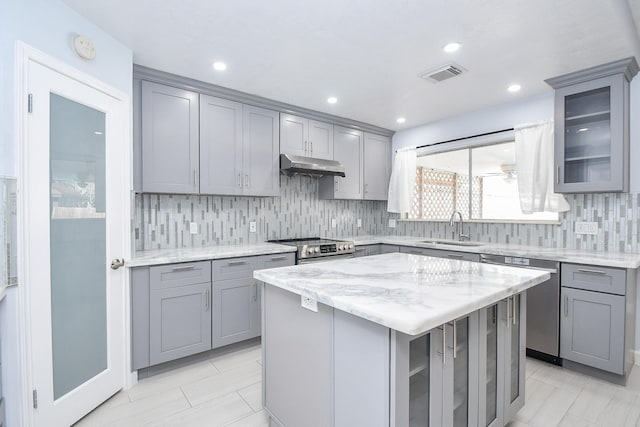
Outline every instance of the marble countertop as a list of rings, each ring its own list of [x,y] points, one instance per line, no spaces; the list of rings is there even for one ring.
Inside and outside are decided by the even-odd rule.
[[[464,246],[441,244],[421,243],[426,240],[439,240],[425,237],[388,236],[352,236],[344,238],[354,241],[356,245],[378,244],[379,243],[456,251],[460,252],[477,253],[523,257],[581,264],[635,269],[640,267],[640,253],[610,252],[555,248],[490,243],[476,242],[483,243],[479,246]]]
[[[493,265],[399,253],[387,254],[255,271],[254,277],[269,284],[297,294],[315,299],[319,302],[404,333],[411,335],[417,335],[527,289],[548,279],[549,273],[537,270]]]
[[[270,243],[261,243],[259,244],[235,245],[226,245],[196,248],[168,249],[141,251],[135,254],[134,258],[126,262],[126,266],[133,267],[156,265],[181,262],[190,262],[204,260],[222,259],[240,257],[282,253],[295,252],[296,248],[292,246],[288,246]]]

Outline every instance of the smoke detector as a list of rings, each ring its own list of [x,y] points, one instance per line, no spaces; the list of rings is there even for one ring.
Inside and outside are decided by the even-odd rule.
[[[451,78],[459,75],[468,70],[465,69],[456,63],[450,63],[443,66],[427,71],[423,72],[418,75],[420,78],[424,79],[433,83],[438,83]]]

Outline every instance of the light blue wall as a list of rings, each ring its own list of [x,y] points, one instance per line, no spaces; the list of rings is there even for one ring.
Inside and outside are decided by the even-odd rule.
[[[0,149],[0,176],[16,176],[18,172],[17,167],[17,148],[15,120],[18,113],[15,109],[15,101],[16,81],[14,73],[15,65],[15,44],[19,40],[131,96],[132,90],[132,51],[99,28],[72,10],[60,0],[0,0],[0,77]],[[7,422],[8,427],[20,426],[24,424],[20,417],[20,373],[23,362],[18,353],[16,289],[11,287],[5,299],[0,304],[0,339],[2,343],[2,352],[0,356],[2,363]],[[92,61],[85,61],[76,56],[70,48],[73,33],[85,34],[95,42],[98,57]],[[0,211],[0,223],[5,220]],[[5,256],[0,247],[0,258]]]

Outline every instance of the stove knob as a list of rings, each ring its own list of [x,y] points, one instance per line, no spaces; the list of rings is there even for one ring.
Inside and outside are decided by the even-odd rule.
[[[312,249],[314,253],[319,253],[319,248],[317,247],[313,248]]]
[[[343,245],[340,245],[336,248],[340,251],[344,249]]]
[[[354,245],[353,244],[349,244],[349,249],[352,250],[354,249]]]

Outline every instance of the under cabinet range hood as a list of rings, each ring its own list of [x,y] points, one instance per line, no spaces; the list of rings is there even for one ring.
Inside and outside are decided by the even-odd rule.
[[[345,168],[337,161],[313,158],[288,154],[280,154],[280,168],[282,172],[288,175],[303,174],[314,176],[321,176],[325,175],[345,177]]]

